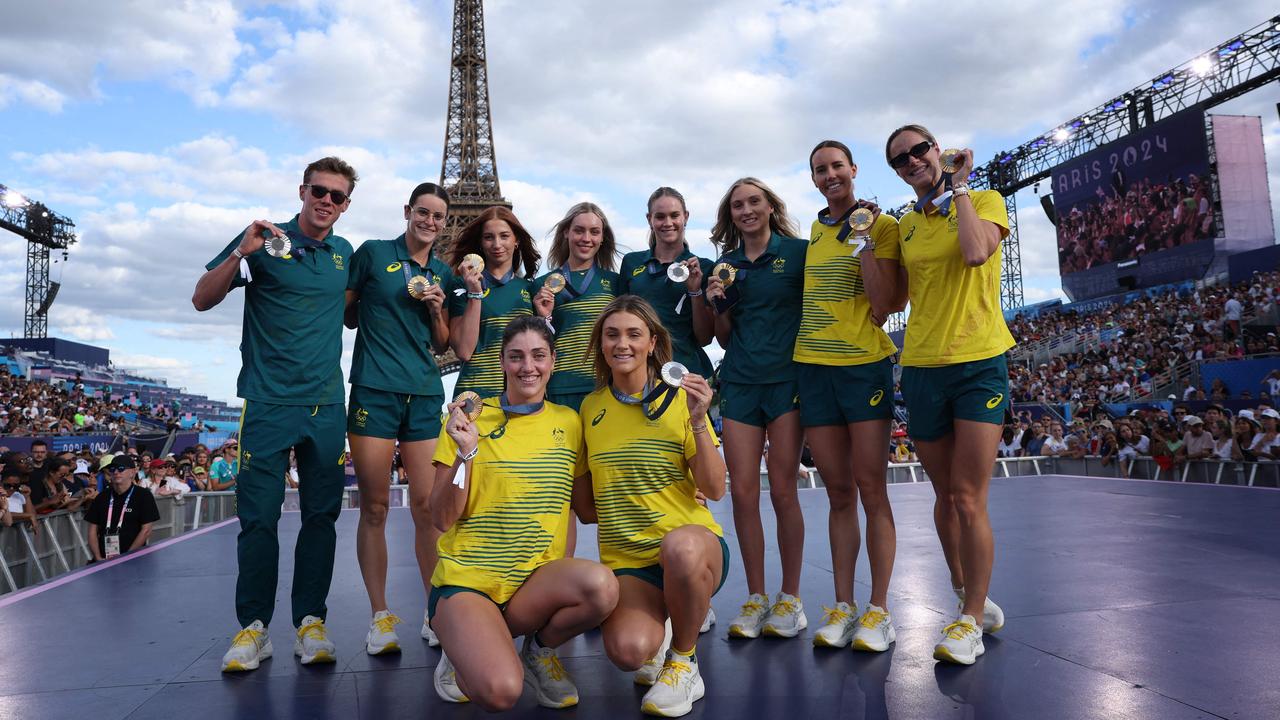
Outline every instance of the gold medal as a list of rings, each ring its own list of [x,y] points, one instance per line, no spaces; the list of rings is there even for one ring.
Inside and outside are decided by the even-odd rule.
[[[849,217],[848,222],[853,231],[858,235],[864,235],[872,227],[874,220],[874,214],[869,208],[857,208]]]
[[[558,294],[566,287],[567,281],[564,275],[558,272],[556,272],[547,276],[544,282],[544,287],[549,290],[552,294]]]
[[[267,253],[271,256],[276,258],[287,256],[291,253],[292,245],[288,237],[284,235],[273,235],[265,240],[264,247]]]
[[[726,262],[721,262],[714,267],[712,271],[712,275],[720,280],[723,286],[727,288],[732,285],[736,276],[737,268]]]
[[[414,275],[408,282],[408,291],[411,297],[418,300],[423,299],[427,290],[431,287],[432,283],[427,277],[420,275]]]
[[[469,267],[473,269],[477,272],[482,272],[484,269],[484,260],[482,256],[474,253],[471,253],[464,256],[460,267],[466,268]]]
[[[944,150],[940,155],[941,172],[948,174],[953,174],[958,170],[962,161],[961,150],[952,148]]]
[[[464,391],[455,398],[455,402],[462,402],[460,408],[470,421],[474,423],[481,415],[483,406],[482,401],[479,395],[472,391]]]

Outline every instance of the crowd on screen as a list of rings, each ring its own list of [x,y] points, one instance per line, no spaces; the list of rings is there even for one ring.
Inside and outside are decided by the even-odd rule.
[[[1100,187],[1097,201],[1058,213],[1059,258],[1061,271],[1065,274],[1180,246],[1213,236],[1213,216],[1208,184],[1192,173],[1184,180],[1180,178],[1167,183],[1156,183],[1147,178],[1125,187],[1122,181],[1113,182],[1108,193]]]

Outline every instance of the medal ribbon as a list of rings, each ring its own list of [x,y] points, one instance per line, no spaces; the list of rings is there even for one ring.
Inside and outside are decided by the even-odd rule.
[[[832,219],[829,208],[825,208],[818,213],[818,221],[824,225],[829,226],[835,226],[843,224],[837,235],[837,241],[844,243],[849,234],[852,232],[852,228],[847,222],[852,213],[858,208],[858,204],[856,203],[837,219]]]
[[[408,262],[402,262],[401,267],[405,280],[406,288],[412,278],[408,265]],[[425,276],[430,284],[434,284],[435,280],[435,275],[429,267],[424,270]]]
[[[621,391],[611,384],[610,389],[616,400],[627,405],[639,406],[648,420],[656,420],[668,409],[677,394],[678,389],[663,382],[654,387],[651,383],[646,383],[642,396],[638,398]],[[651,410],[649,406],[660,398],[663,398],[656,410]]]
[[[952,197],[952,178],[950,174],[942,173],[942,176],[925,197],[917,201],[912,208],[923,215],[926,204],[931,203],[940,210],[941,214],[945,216],[949,213]]]
[[[514,276],[514,267],[506,272],[500,280],[491,275],[487,269],[482,272],[482,287],[487,290],[492,286],[501,287],[508,283]]]
[[[596,264],[593,262],[583,279],[580,287],[575,287],[572,272],[567,262],[560,268],[559,272],[565,277],[566,283],[565,291],[570,294],[570,300],[581,296],[588,290],[596,272]]]

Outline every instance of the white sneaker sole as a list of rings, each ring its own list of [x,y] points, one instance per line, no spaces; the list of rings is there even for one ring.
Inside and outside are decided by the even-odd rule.
[[[953,654],[949,648],[943,644],[939,644],[935,647],[934,654],[934,658],[940,661],[964,665],[971,665],[975,663],[977,658],[984,654],[985,650],[983,645],[979,644],[971,655],[961,655]]]
[[[784,629],[766,622],[763,627],[761,633],[767,636],[786,638],[794,638],[807,628],[807,619],[802,615],[797,625],[792,629]]]
[[[844,648],[849,645],[853,637],[852,633],[842,633],[834,640],[829,639],[828,635],[820,631],[814,634],[813,643],[814,647],[827,648]]]
[[[885,652],[896,640],[896,632],[891,626],[887,639],[881,640],[874,638],[868,638],[860,637],[855,633],[853,640],[852,646],[854,650],[869,652]]]
[[[320,650],[310,655],[305,654],[301,647],[295,647],[295,654],[300,660],[300,664],[305,665],[327,663],[336,663],[336,656],[333,651],[325,650]]]
[[[651,702],[643,702],[641,709],[645,714],[663,717],[681,717],[691,712],[693,703],[703,698],[705,693],[705,685],[700,675],[692,688],[691,695],[688,701],[673,707],[661,708]]]
[[[260,650],[256,656],[243,663],[238,660],[224,661],[221,672],[242,672],[256,670],[260,665],[260,661],[272,657],[273,651],[269,642]]]
[[[761,633],[760,626],[753,627],[735,624],[729,627],[728,633],[729,637],[748,639],[754,639],[759,637]]]
[[[366,652],[370,655],[377,655],[397,653],[401,652],[401,648],[398,641],[391,641],[386,644],[381,646],[377,646],[367,641],[366,644]]]
[[[542,707],[554,709],[560,709],[572,707],[578,705],[580,700],[579,696],[576,694],[562,701],[557,701],[545,695],[531,672],[526,666],[524,676],[524,684],[533,690],[538,704]]]

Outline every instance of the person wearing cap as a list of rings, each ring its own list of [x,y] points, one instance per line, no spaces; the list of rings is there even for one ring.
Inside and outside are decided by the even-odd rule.
[[[131,456],[123,454],[114,458],[106,468],[110,480],[108,488],[95,498],[84,518],[88,526],[88,544],[93,561],[100,561],[122,555],[145,546],[149,538],[153,523],[159,519],[159,512],[151,491],[133,482],[137,464]]]
[[[239,468],[239,446],[237,441],[232,440],[227,442],[220,450],[217,457],[213,459],[208,469],[209,486],[211,491],[222,491],[234,489],[236,485]]]
[[[894,445],[892,457],[894,462],[899,463],[906,463],[917,462],[917,457],[909,441],[906,429],[899,429],[892,432]]]
[[[366,240],[353,255],[346,296],[345,324],[357,331],[349,378],[351,386],[346,427],[360,499],[355,548],[372,615],[365,643],[369,655],[401,650],[394,627],[401,620],[389,610],[386,594],[388,555],[385,523],[388,515],[392,458],[397,450],[409,468],[409,507],[415,530],[413,546],[425,595],[429,590],[439,535],[430,521],[430,495],[434,474],[431,461],[440,431],[444,389],[433,351],[442,353],[448,349],[449,319],[445,289],[453,277],[448,265],[432,252],[446,226],[450,199],[445,189],[433,183],[420,183],[412,191],[403,210],[404,232],[392,240]],[[431,647],[439,644],[424,618],[420,635]],[[415,297],[408,283],[424,280],[429,284]],[[291,466],[285,473],[285,483],[297,488],[295,470]]]
[[[1214,456],[1215,447],[1214,438],[1209,432],[1205,432],[1205,422],[1198,415],[1188,414],[1184,421],[1186,429],[1183,436],[1183,441],[1187,460],[1200,460]]]
[[[296,446],[303,483],[300,492],[301,528],[297,536],[291,593],[294,651],[304,664],[336,661],[336,650],[324,627],[336,545],[335,523],[341,510],[345,481],[345,389],[341,366],[343,319],[352,245],[333,231],[334,225],[348,208],[358,175],[349,164],[333,156],[308,164],[297,192],[303,208],[291,221],[279,225],[256,219],[208,264],[193,293],[192,304],[200,312],[219,305],[233,288],[245,288],[238,396],[244,399],[239,435],[243,445],[236,492],[240,532],[237,539],[238,573],[234,606],[240,629],[223,659],[223,671],[253,670],[273,652],[266,629],[273,617],[278,584],[280,547],[277,530],[284,494],[283,478],[290,448]]]
[[[188,471],[191,476],[189,484],[194,484],[198,491],[212,491],[207,471],[204,467],[196,465],[188,465]]]
[[[1250,449],[1258,460],[1273,460],[1280,459],[1280,437],[1277,433],[1277,427],[1280,422],[1280,412],[1268,407],[1258,413],[1261,430],[1253,439]]]
[[[1253,410],[1244,409],[1237,412],[1233,430],[1233,459],[1238,461],[1251,462],[1257,461],[1257,457],[1251,449],[1255,438],[1260,432],[1261,427],[1256,419]]]
[[[157,496],[174,496],[183,497],[192,490],[187,483],[177,476],[174,471],[175,467],[173,462],[166,458],[152,460],[152,467],[158,467],[157,474],[152,481]]]
[[[823,626],[815,631],[812,642],[819,647],[844,647],[851,644],[856,650],[883,652],[897,639],[888,605],[888,591],[896,550],[896,530],[887,491],[890,426],[894,405],[893,358],[898,349],[881,326],[889,315],[905,306],[906,288],[900,281],[901,273],[897,221],[868,200],[859,200],[854,189],[858,168],[847,145],[837,140],[820,141],[809,154],[810,180],[826,202],[811,225],[805,260],[801,317],[792,359],[797,363],[802,425],[829,500],[828,522],[835,604],[824,608]],[[871,578],[870,602],[860,614],[854,595],[855,572],[861,544],[858,507],[860,499],[866,518],[866,546]],[[855,233],[851,220],[860,209],[871,226]]]

